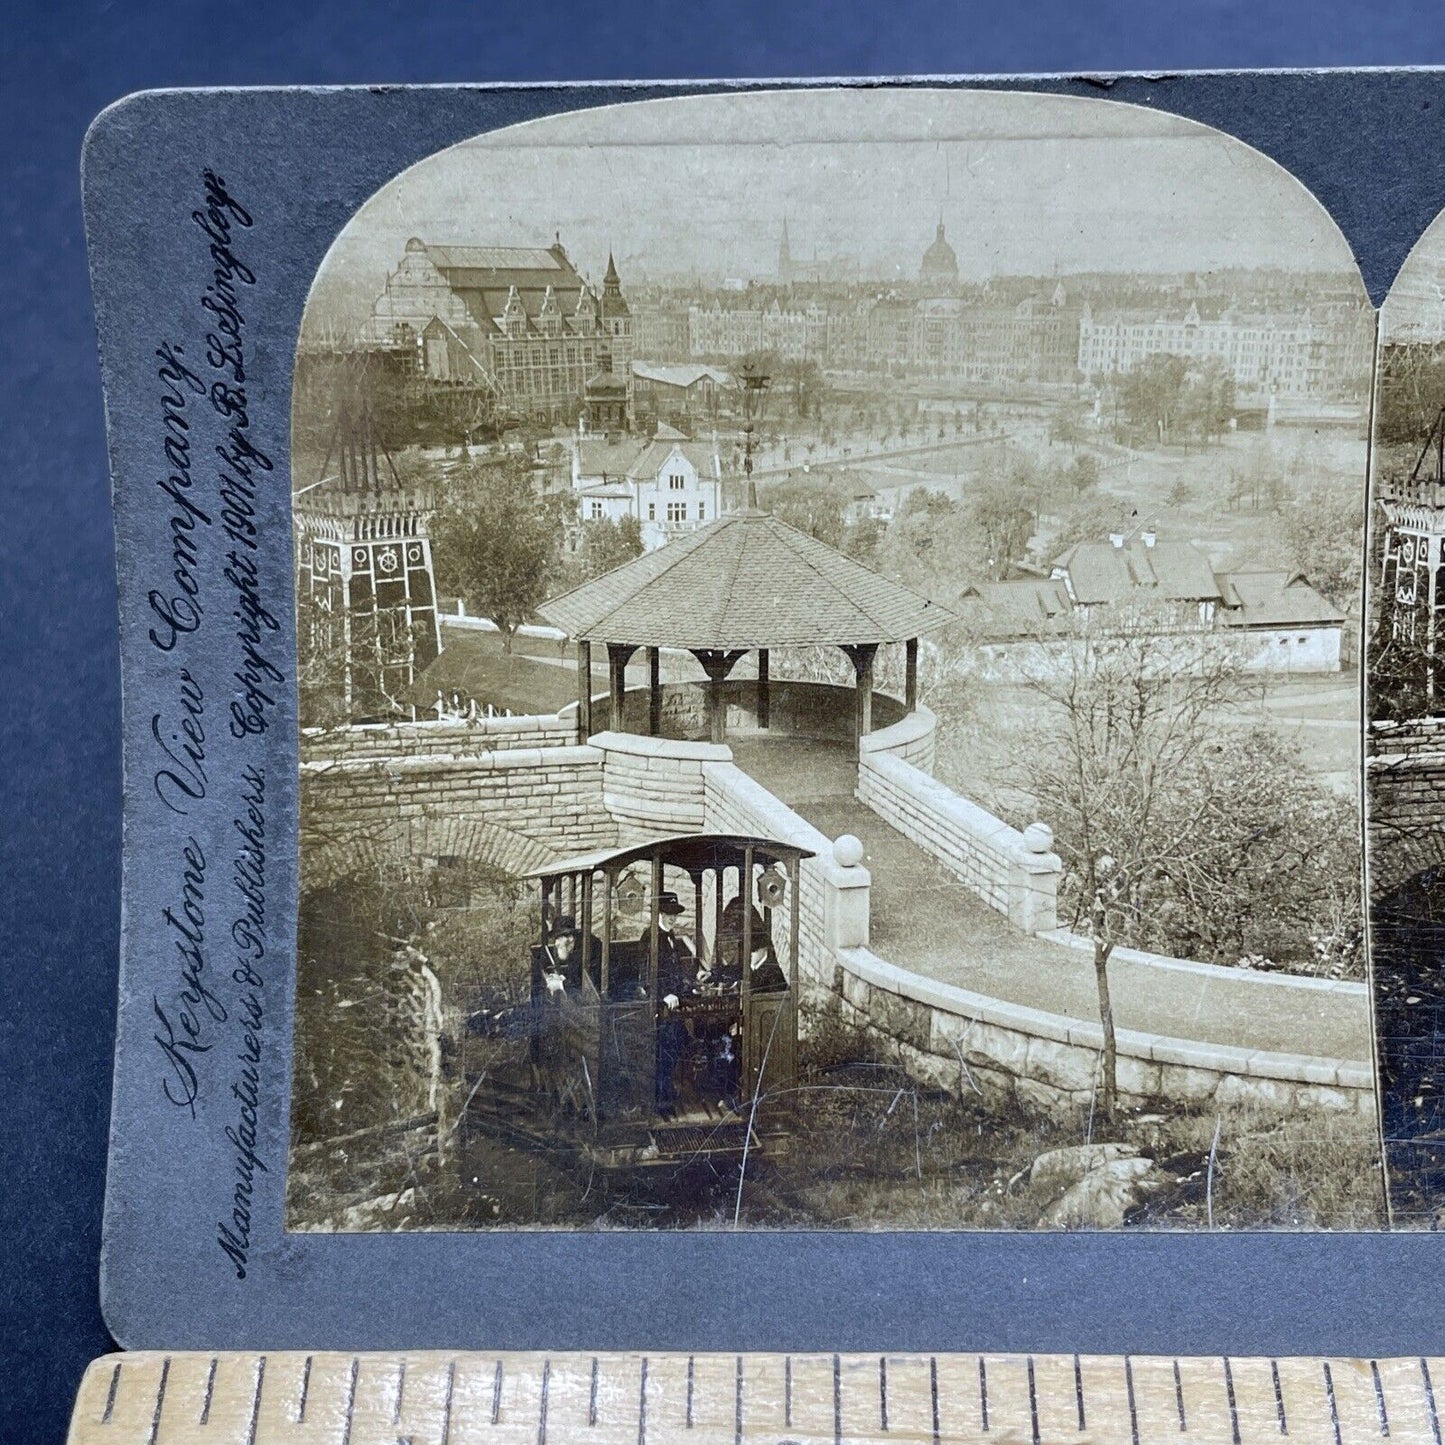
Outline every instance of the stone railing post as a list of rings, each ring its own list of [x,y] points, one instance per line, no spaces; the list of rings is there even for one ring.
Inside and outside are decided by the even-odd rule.
[[[1040,822],[1034,822],[1023,831],[1020,842],[1012,851],[1009,867],[1008,888],[1008,916],[1011,923],[1029,935],[1057,929],[1057,895],[1063,861],[1052,851],[1053,839],[1052,829]]]
[[[830,855],[825,853],[818,860],[824,883],[823,929],[825,946],[830,950],[867,947],[869,943],[871,876],[868,869],[862,866],[864,851],[862,843],[852,834],[844,834],[834,841]]]

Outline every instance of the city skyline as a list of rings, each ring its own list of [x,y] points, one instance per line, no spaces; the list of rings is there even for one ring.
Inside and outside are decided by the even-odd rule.
[[[1358,274],[1348,246],[1323,207],[1298,181],[1243,143],[1201,125],[1114,102],[1006,91],[804,91],[654,101],[556,117],[473,138],[418,162],[379,190],[349,221],[319,271],[307,312],[331,322],[359,320],[414,234],[431,244],[546,246],[559,234],[574,264],[595,284],[612,253],[624,273],[765,280],[775,277],[785,218],[795,266],[856,257],[860,280],[910,282],[941,219],[965,284],[1003,275],[1195,273],[1237,268]]]

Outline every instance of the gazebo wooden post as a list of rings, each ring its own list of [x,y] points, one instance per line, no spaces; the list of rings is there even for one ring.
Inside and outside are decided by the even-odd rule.
[[[694,649],[693,654],[709,678],[708,705],[709,735],[711,742],[721,744],[725,739],[726,713],[725,681],[738,660],[744,655],[744,650],[723,651],[715,649]]]
[[[757,725],[760,730],[768,730],[770,726],[770,697],[769,693],[770,675],[770,660],[769,649],[761,647],[758,651],[756,708],[757,718]]]
[[[916,711],[918,703],[918,667],[919,639],[914,637],[907,640],[905,646],[905,700],[906,708],[909,713]]]
[[[609,727],[615,731],[624,731],[624,720],[625,672],[628,661],[636,649],[635,645],[607,643],[609,670],[610,713]]]
[[[659,736],[661,728],[662,699],[660,677],[660,648],[653,646],[647,649],[649,676],[649,700],[648,731],[650,736]]]
[[[591,642],[586,640],[578,640],[577,647],[578,692],[578,743],[585,743],[592,731]]]
[[[843,649],[853,663],[856,681],[855,722],[855,735],[858,740],[872,730],[872,703],[874,663],[878,647],[877,643],[843,645]]]

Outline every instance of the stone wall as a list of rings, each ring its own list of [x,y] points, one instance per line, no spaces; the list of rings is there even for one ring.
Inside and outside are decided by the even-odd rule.
[[[871,1034],[920,1082],[954,1093],[974,1093],[995,1109],[1012,1106],[1066,1120],[1087,1114],[1101,1073],[1102,1027],[990,998],[898,969],[864,947],[840,952],[841,1008],[845,1020]],[[1162,1099],[1189,1106],[1248,1105],[1287,1115],[1309,1110],[1375,1115],[1373,1071],[1369,1064],[1249,1050],[1120,1030],[1117,1035],[1119,1087],[1122,1103],[1143,1106]]]
[[[1445,865],[1445,719],[1417,719],[1398,723],[1378,722],[1369,725],[1366,767],[1370,890],[1372,899],[1383,898],[1420,872]]]
[[[1057,886],[1063,864],[1051,850],[1052,831],[1038,823],[1021,833],[971,801],[955,793],[895,751],[865,745],[881,735],[871,733],[860,753],[858,798],[950,870],[974,894],[1027,933],[1047,932],[1057,928]]]
[[[568,746],[576,741],[575,710],[573,714],[484,718],[468,721],[431,719],[412,722],[361,724],[334,730],[308,729],[301,732],[300,751],[303,762],[328,760],[379,759],[416,756],[475,757],[481,753],[508,749]]]
[[[731,751],[725,746],[608,731],[594,734],[588,742],[602,754],[603,803],[617,823],[623,838],[704,831],[706,824],[704,769],[709,762],[731,762]]]
[[[331,763],[313,759],[301,764],[302,854],[317,839],[351,841],[378,829],[393,829],[420,819],[470,819],[514,830],[562,855],[616,843],[618,826],[603,800],[603,754],[599,748],[574,746],[486,751],[473,757],[393,757],[378,763],[364,758]]]
[[[915,711],[888,725],[879,727],[862,738],[859,744],[860,755],[866,759],[886,755],[901,759],[925,773],[931,774],[935,763],[937,718],[931,710],[920,704]],[[880,721],[875,714],[874,722]]]
[[[854,688],[826,683],[773,678],[769,682],[769,732],[828,741],[848,741],[853,737],[855,697]],[[661,734],[679,740],[701,740],[708,735],[705,681],[665,682],[661,688]],[[729,732],[752,730],[757,727],[757,684],[754,678],[733,678],[724,684]],[[625,731],[646,734],[649,721],[649,696],[646,688],[632,687],[624,693],[623,723]],[[873,720],[876,727],[890,726],[906,716],[904,704],[886,693],[873,693]],[[605,693],[594,699],[594,726],[607,724],[609,702]]]

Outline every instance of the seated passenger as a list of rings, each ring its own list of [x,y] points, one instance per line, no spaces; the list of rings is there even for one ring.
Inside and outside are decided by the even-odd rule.
[[[723,909],[713,976],[727,989],[735,991],[740,987],[743,970],[743,920],[741,900],[735,896]],[[750,948],[754,954],[762,947],[767,958],[777,967],[776,957],[767,920],[756,907],[750,907]]]
[[[753,947],[750,966],[749,983],[750,992],[765,994],[784,992],[788,990],[788,980],[777,960],[770,943],[764,943]]]
[[[578,991],[581,986],[581,936],[571,915],[562,915],[556,920],[542,953],[541,965],[544,980],[550,994],[555,994],[565,990]],[[600,942],[593,938],[587,970],[596,988],[600,975]]]

